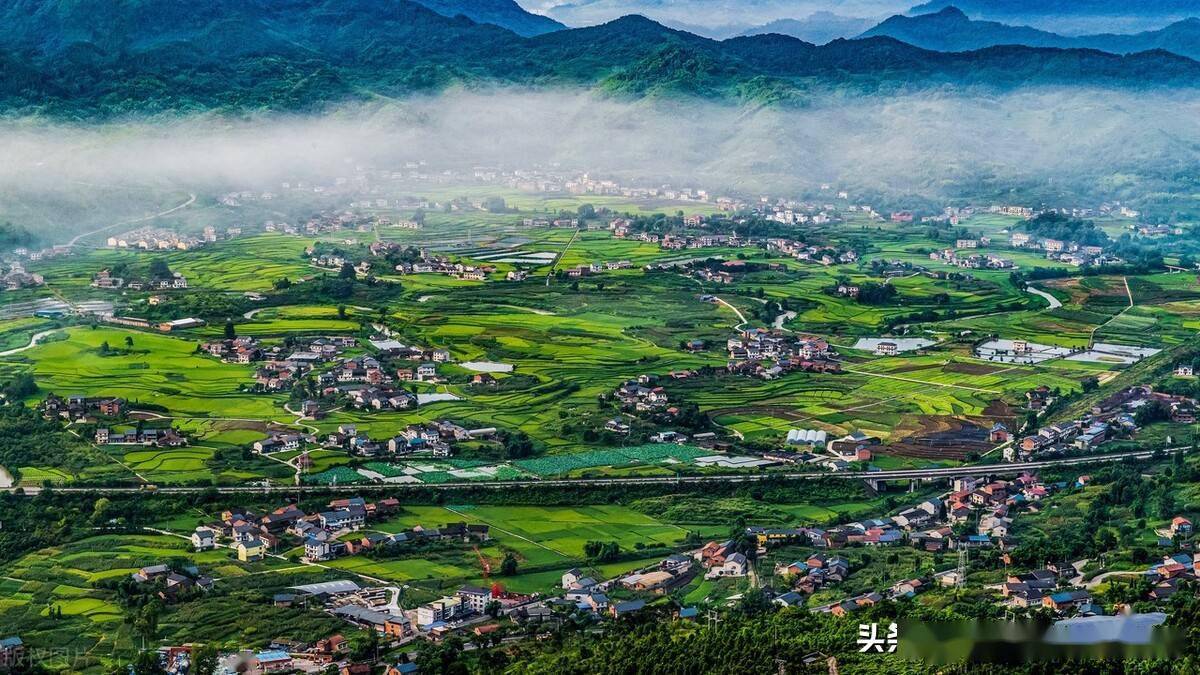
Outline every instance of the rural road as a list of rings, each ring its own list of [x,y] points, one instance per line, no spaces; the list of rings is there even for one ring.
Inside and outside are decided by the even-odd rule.
[[[1133,451],[1019,463],[985,464],[945,468],[907,469],[880,471],[810,472],[766,472],[762,473],[663,477],[643,477],[456,482],[419,485],[421,489],[445,490],[468,489],[502,489],[514,487],[530,487],[621,486],[667,484],[749,483],[783,479],[796,480],[836,479],[845,480],[924,480],[951,479],[956,477],[1010,475],[1050,468],[1116,462],[1131,459],[1149,459],[1156,454],[1151,450]],[[328,486],[198,486],[158,487],[153,492],[165,494],[189,494],[211,492],[222,494],[295,494],[299,492],[373,492],[402,489],[393,484],[359,484]],[[57,487],[52,490],[57,493],[114,494],[147,493],[141,486],[115,487],[97,486],[93,487]],[[1186,454],[1192,450],[1190,445],[1167,449],[1161,452]],[[29,496],[39,494],[41,488],[23,488],[22,493]]]
[[[53,329],[34,334],[27,345],[3,351],[0,351],[0,356],[7,356],[16,354],[25,351],[34,347],[42,340],[46,337],[58,331],[60,329]]]
[[[1107,580],[1112,577],[1119,577],[1123,576],[1130,577],[1138,577],[1142,576],[1146,573],[1142,571],[1110,571],[1098,575],[1086,583],[1085,587],[1091,591]]]
[[[740,310],[733,305],[721,298],[713,295],[714,300],[718,303],[730,309],[736,314],[740,321],[740,323],[734,326],[734,330],[740,330],[748,323],[747,320]]]
[[[154,214],[115,223],[87,232],[79,234],[72,238],[66,245],[72,247],[76,245],[80,239],[95,234],[124,225],[129,225],[154,219],[165,216],[188,207],[196,201],[197,197],[195,193],[189,193],[189,199],[182,203],[174,207]]]
[[[1054,309],[1063,307],[1062,302],[1058,300],[1055,296],[1043,290],[1042,290],[1027,284],[1026,289],[1028,292],[1041,297],[1047,300],[1049,304],[1048,309]]]

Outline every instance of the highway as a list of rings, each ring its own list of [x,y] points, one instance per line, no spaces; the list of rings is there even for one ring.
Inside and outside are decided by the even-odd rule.
[[[670,477],[628,477],[460,482],[421,485],[380,483],[326,486],[322,485],[298,486],[293,485],[261,486],[250,485],[209,487],[193,486],[166,486],[153,489],[137,486],[107,487],[55,487],[53,492],[113,495],[134,493],[153,494],[192,494],[210,492],[230,494],[365,493],[401,491],[413,488],[437,490],[529,488],[707,484],[712,483],[750,483],[781,479],[792,480],[814,480],[819,479],[884,481],[952,479],[956,477],[1012,475],[1041,469],[1116,462],[1128,459],[1150,459],[1156,451],[1140,450],[1117,453],[1053,459],[1021,463],[979,464],[960,467],[872,471],[823,472],[815,471],[781,471],[750,474],[732,474]],[[1189,453],[1190,447],[1167,448],[1163,453]],[[23,488],[24,495],[37,495],[42,488]]]

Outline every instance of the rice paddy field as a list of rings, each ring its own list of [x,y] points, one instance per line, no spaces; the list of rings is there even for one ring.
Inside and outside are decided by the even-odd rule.
[[[107,584],[136,572],[139,568],[172,560],[193,566],[216,579],[232,579],[249,575],[279,572],[296,566],[286,561],[270,558],[258,563],[239,563],[228,548],[195,553],[185,538],[156,534],[106,534],[89,537],[67,544],[32,552],[0,568],[0,624],[11,630],[19,626],[22,637],[31,648],[57,649],[63,657],[70,656],[74,667],[87,668],[116,653],[128,653],[138,642],[114,591]],[[161,622],[165,625],[173,621],[170,610]]]
[[[457,522],[489,525],[491,540],[478,547],[479,555],[468,549],[449,554],[397,560],[372,560],[361,557],[342,558],[331,562],[332,567],[437,590],[467,583],[487,583],[478,559],[481,555],[495,571],[506,552],[512,552],[519,560],[519,574],[511,577],[492,576],[491,581],[501,583],[514,592],[545,592],[554,588],[564,570],[574,566],[587,566],[583,548],[588,541],[616,541],[623,551],[636,551],[641,548],[662,550],[677,548],[689,529],[663,522],[624,506],[606,505],[560,507],[515,506],[449,505],[445,506],[404,506],[401,515],[374,526],[378,531],[395,532],[419,525],[427,528]],[[595,571],[605,579],[662,559],[633,559],[597,567]],[[705,534],[717,534],[716,528],[706,527]]]
[[[753,315],[768,301],[786,302],[793,313],[779,323],[784,330],[823,335],[843,353],[843,374],[792,373],[771,382],[747,377],[705,377],[667,383],[672,403],[694,403],[720,428],[742,440],[775,443],[793,428],[819,428],[836,435],[863,430],[891,442],[934,428],[1015,420],[1026,390],[1042,385],[1073,393],[1087,377],[1119,382],[1122,363],[1051,360],[1035,365],[998,364],[975,359],[971,345],[988,339],[1023,340],[1079,350],[1098,342],[1169,350],[1190,341],[1200,326],[1200,285],[1194,275],[1082,276],[1037,281],[1037,286],[1063,303],[1058,308],[1014,285],[1008,270],[962,270],[927,256],[946,244],[928,238],[925,228],[857,220],[817,235],[862,247],[862,262],[825,267],[755,249],[662,250],[655,244],[613,237],[607,230],[522,225],[522,219],[577,209],[583,198],[471,186],[445,189],[443,198],[502,196],[520,211],[500,214],[466,207],[427,213],[422,229],[380,228],[304,236],[264,233],[214,243],[198,250],[147,253],[101,249],[37,264],[50,292],[75,301],[107,299],[126,312],[145,308],[143,296],[90,289],[90,276],[103,267],[122,264],[139,271],[157,257],[188,277],[192,293],[223,294],[240,301],[247,290],[270,295],[274,280],[330,274],[310,266],[304,250],[316,240],[353,250],[378,240],[423,246],[456,261],[497,267],[487,282],[431,274],[399,275],[381,265],[375,273],[403,288],[378,303],[367,293],[350,302],[265,302],[235,315],[237,333],[274,343],[302,335],[356,334],[382,319],[400,342],[450,350],[455,361],[507,363],[523,386],[488,389],[464,384],[470,372],[451,364],[443,368],[453,381],[417,391],[446,399],[401,412],[361,412],[341,406],[300,426],[284,408],[285,396],[249,393],[254,366],[219,362],[196,353],[197,342],[221,336],[224,316],[179,335],[70,324],[44,343],[0,357],[0,378],[29,371],[43,393],[120,396],[154,406],[192,437],[190,446],[179,450],[107,449],[112,471],[128,470],[147,480],[172,484],[292,478],[283,458],[234,462],[235,452],[277,428],[301,428],[323,434],[350,423],[373,437],[387,437],[412,424],[444,419],[525,432],[537,445],[537,456],[496,465],[496,477],[571,475],[669,475],[693,461],[693,456],[650,457],[570,431],[572,422],[630,377],[726,364],[724,343],[742,322],[730,306],[759,326]],[[872,306],[827,292],[839,283],[881,282],[870,262],[900,260],[935,272],[956,272],[955,279],[916,273],[889,279],[898,300]],[[644,265],[709,257],[773,265],[738,277],[730,284],[707,283],[672,272],[647,272]],[[306,480],[321,483],[395,477],[385,471],[358,472],[343,453],[318,451]],[[43,319],[17,318],[0,320],[0,352],[27,344],[29,336],[53,324]],[[936,343],[891,359],[852,346],[900,336]],[[553,268],[627,260],[631,269],[607,270],[574,282],[546,278]],[[590,204],[640,212],[692,210],[694,206],[587,197]],[[965,225],[1002,243],[1016,219],[982,214]],[[995,249],[1023,270],[1053,265],[1035,251]],[[461,478],[462,468],[441,467],[412,474],[416,481],[435,483]],[[902,336],[889,335],[887,326],[922,311],[936,318],[907,326]],[[503,282],[504,272],[519,268],[532,272],[524,283]],[[36,481],[62,479],[46,467],[28,467]],[[695,353],[683,350],[680,343],[699,339],[709,346]],[[704,294],[717,295],[729,305],[701,301]],[[101,355],[103,342],[117,349]]]

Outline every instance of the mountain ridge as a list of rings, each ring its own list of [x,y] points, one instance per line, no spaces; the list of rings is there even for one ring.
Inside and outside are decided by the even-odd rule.
[[[1200,85],[1200,62],[1161,51],[1118,56],[1087,49],[999,47],[956,53],[933,52],[886,36],[832,41],[820,47],[789,36],[768,34],[718,41],[671,28],[635,14],[592,27],[554,31],[528,37],[462,16],[448,17],[407,0],[218,0],[196,12],[185,0],[127,0],[118,4],[99,0],[0,0],[0,58],[20,81],[0,88],[0,105],[9,112],[83,117],[198,110],[315,110],[341,101],[397,97],[455,86],[576,86],[628,97],[689,96],[736,102],[799,102],[821,90],[892,91],[946,86],[1008,88],[1028,85],[1091,84],[1133,88]]]
[[[1017,44],[1026,46],[1065,49],[1093,49],[1116,54],[1129,54],[1160,49],[1195,60],[1200,58],[1200,19],[1186,18],[1159,29],[1131,34],[1108,33],[1076,36],[1067,36],[1027,26],[1015,26],[998,22],[972,19],[957,6],[952,5],[932,13],[913,16],[899,15],[890,17],[858,37],[888,36],[919,47],[936,51],[970,51],[998,45]]]

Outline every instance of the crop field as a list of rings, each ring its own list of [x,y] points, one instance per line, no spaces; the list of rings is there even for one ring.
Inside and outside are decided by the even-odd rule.
[[[239,563],[226,548],[199,553],[193,552],[184,538],[155,534],[121,534],[92,536],[72,543],[30,553],[0,568],[0,623],[7,626],[20,626],[23,639],[31,646],[44,649],[52,647],[98,658],[133,648],[135,639],[115,592],[102,586],[109,581],[132,574],[142,567],[173,560],[198,567],[200,571],[218,579],[232,579],[252,574],[285,573],[296,566],[286,561],[270,558],[258,563]],[[173,621],[169,610],[163,620],[165,626]]]
[[[438,527],[451,522],[484,523],[489,524],[491,540],[479,548],[479,553],[493,568],[492,580],[518,592],[543,592],[556,586],[563,570],[573,566],[587,566],[582,547],[589,541],[616,541],[624,552],[647,548],[675,548],[686,534],[685,528],[662,522],[626,507],[606,506],[543,507],[521,506],[405,506],[400,515],[374,527],[380,531],[393,532],[417,526]],[[342,558],[328,563],[333,567],[390,580],[412,583],[434,590],[448,588],[464,583],[485,583],[478,556],[469,550],[437,553],[413,558],[372,560],[361,557]],[[595,572],[609,577],[659,559],[634,559],[597,567]],[[509,577],[494,576],[506,551],[519,557],[519,574]]]
[[[194,354],[196,344],[186,340],[142,332],[107,328],[88,329],[80,327],[67,330],[67,339],[40,345],[9,359],[16,363],[29,363],[43,390],[97,396],[120,396],[132,401],[162,405],[177,414],[196,417],[232,417],[267,419],[276,413],[275,401],[271,396],[250,395],[238,391],[239,385],[249,382],[253,367],[220,362]],[[101,354],[100,347],[107,342],[114,351],[108,355]],[[124,352],[126,336],[135,342],[128,352]]]
[[[21,467],[30,485],[134,472],[147,481],[178,484],[262,479],[290,481],[289,456],[241,458],[240,450],[274,430],[303,428],[322,435],[351,423],[372,437],[386,438],[413,424],[445,419],[527,433],[537,446],[534,456],[508,462],[492,458],[486,471],[436,466],[413,474],[424,483],[525,476],[668,475],[692,467],[697,450],[671,446],[673,454],[651,456],[581,431],[571,423],[630,377],[726,364],[725,342],[739,325],[758,326],[766,322],[757,316],[768,301],[786,302],[792,313],[779,319],[782,329],[825,336],[843,354],[843,374],[792,373],[776,380],[710,376],[665,382],[673,404],[694,404],[722,430],[749,442],[777,442],[792,428],[817,428],[836,436],[860,430],[909,448],[900,455],[881,453],[878,466],[961,459],[916,453],[906,439],[970,431],[991,422],[1016,419],[1026,391],[1042,384],[1070,394],[1089,376],[1113,377],[1125,367],[1120,363],[1053,360],[1033,366],[994,364],[973,359],[971,345],[999,337],[1081,349],[1097,342],[1168,348],[1185,343],[1200,329],[1200,286],[1194,274],[1075,276],[1034,282],[1064,304],[1051,310],[1044,299],[1015,286],[1010,270],[963,269],[928,257],[945,246],[924,228],[852,218],[850,222],[815,235],[862,249],[862,262],[824,266],[755,248],[660,249],[656,244],[614,237],[607,230],[524,226],[524,217],[543,218],[588,203],[642,212],[692,210],[695,205],[640,203],[620,199],[528,194],[504,188],[446,187],[443,196],[502,197],[519,210],[493,214],[459,201],[450,211],[429,211],[420,230],[389,227],[300,236],[266,233],[220,241],[192,251],[141,252],[100,249],[31,264],[51,282],[20,297],[56,293],[74,300],[105,299],[136,315],[146,297],[88,288],[93,273],[106,266],[125,265],[136,277],[158,258],[188,277],[193,293],[221,292],[236,303],[237,333],[276,344],[295,336],[357,333],[382,319],[401,343],[449,349],[454,361],[489,361],[511,365],[514,386],[490,389],[465,383],[472,372],[452,363],[440,367],[448,383],[410,385],[419,393],[455,397],[399,412],[368,412],[336,404],[323,418],[300,425],[283,407],[287,395],[250,393],[254,366],[224,363],[196,353],[197,342],[223,335],[223,315],[181,335],[70,325],[44,343],[0,358],[0,377],[32,372],[42,397],[45,393],[120,396],[153,408],[189,435],[190,447],[180,449],[106,448],[107,464],[75,477],[47,467]],[[402,286],[377,303],[368,292],[343,303],[329,299],[255,303],[242,296],[247,291],[271,294],[273,281],[285,276],[294,281],[333,273],[310,266],[304,250],[316,240],[358,251],[378,239],[420,246],[465,263],[497,266],[489,281],[469,281],[438,274],[399,275],[379,265],[375,273]],[[1020,270],[1059,265],[1035,251],[1010,249],[1001,244],[1019,220],[983,213],[963,225],[974,235],[989,234],[997,244],[984,250],[1012,260]],[[765,265],[719,285],[669,271],[645,271],[646,264],[711,258]],[[367,480],[344,452],[316,450],[306,482],[346,483]],[[851,348],[859,338],[922,337],[938,344],[891,359]],[[895,300],[876,305],[830,294],[837,283],[885,283],[896,289]],[[53,324],[43,319],[21,318],[0,321],[0,350],[26,345],[30,335]],[[548,277],[553,260],[558,267],[627,260],[632,269],[602,271],[576,280]],[[944,279],[915,271],[884,280],[871,261],[904,261],[933,272],[954,273]],[[533,271],[525,283],[504,282],[503,273],[516,267]],[[366,471],[394,479],[405,464],[382,464]],[[680,344],[702,339],[708,347],[689,353]],[[380,208],[380,216],[408,218],[402,209]],[[926,320],[888,329],[923,313]],[[704,294],[717,296],[727,304],[701,301]]]

